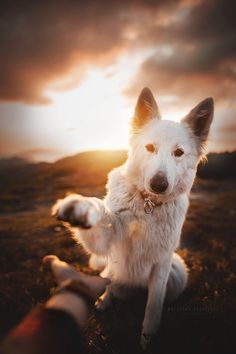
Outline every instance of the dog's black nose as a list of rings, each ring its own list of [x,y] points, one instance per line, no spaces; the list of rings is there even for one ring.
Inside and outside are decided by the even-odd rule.
[[[159,172],[151,178],[150,182],[150,186],[152,190],[156,193],[164,193],[166,190],[168,186],[168,182],[166,177],[163,172]]]

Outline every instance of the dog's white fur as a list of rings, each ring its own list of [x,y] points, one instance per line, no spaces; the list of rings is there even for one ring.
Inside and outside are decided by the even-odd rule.
[[[113,170],[109,175],[107,187],[108,192],[104,200],[76,195],[70,195],[55,204],[53,212],[60,219],[78,227],[77,237],[86,250],[91,254],[90,265],[97,268],[105,267],[101,274],[113,280],[96,306],[102,310],[110,304],[112,297],[122,298],[126,293],[126,288],[139,287],[148,287],[148,296],[142,330],[141,341],[142,347],[146,348],[151,336],[159,326],[164,298],[174,299],[184,290],[187,280],[187,268],[183,260],[175,251],[179,244],[181,232],[188,206],[188,196],[195,177],[197,165],[202,155],[202,147],[206,140],[213,115],[213,100],[209,98],[203,101],[197,106],[179,123],[161,120],[157,104],[149,88],[144,88],[139,97],[132,122],[131,144],[127,161],[124,165]],[[169,187],[162,193],[155,193],[149,184],[152,179],[160,171],[166,178]],[[164,203],[154,207],[153,212],[147,215],[144,210],[144,196],[157,203]],[[177,148],[184,152],[182,156],[174,156]],[[144,146],[151,143],[153,151],[149,152]]]

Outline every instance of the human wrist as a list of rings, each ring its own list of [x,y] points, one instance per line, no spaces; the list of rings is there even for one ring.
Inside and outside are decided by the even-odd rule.
[[[85,299],[65,289],[63,292],[56,294],[49,299],[45,304],[45,308],[49,309],[60,310],[64,311],[71,315],[79,326],[82,327],[86,324],[87,319],[88,315],[88,308]]]

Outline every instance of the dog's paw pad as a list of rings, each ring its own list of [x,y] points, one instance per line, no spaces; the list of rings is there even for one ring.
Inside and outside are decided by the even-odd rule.
[[[98,223],[100,219],[100,213],[98,209],[94,203],[88,198],[80,196],[74,195],[70,195],[64,199],[57,202],[53,208],[52,213],[58,220],[70,223],[73,226],[81,227],[82,228],[87,229],[92,227]]]

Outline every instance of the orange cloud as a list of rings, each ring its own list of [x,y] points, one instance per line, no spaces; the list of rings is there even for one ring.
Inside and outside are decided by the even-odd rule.
[[[173,1],[136,1],[130,0],[110,1],[106,0],[96,1],[80,1],[64,0],[40,2],[33,2],[29,0],[18,1],[14,0],[1,7],[0,22],[1,55],[0,60],[1,69],[0,86],[0,100],[13,100],[37,103],[47,103],[48,99],[44,93],[45,89],[56,81],[68,81],[68,77],[75,75],[77,85],[88,67],[94,65],[99,66],[114,62],[121,50],[132,50],[138,42],[140,37],[140,44],[146,46],[142,41],[142,33],[145,27],[149,28],[150,20],[162,15],[162,9],[170,7]]]
[[[0,21],[0,34],[1,48],[0,65],[1,69],[0,82],[0,100],[4,101],[45,104],[50,101],[46,94],[47,89],[64,90],[79,85],[85,73],[93,66],[104,66],[114,63],[122,53],[131,54],[137,50],[151,52],[150,56],[144,60],[131,83],[124,93],[133,99],[144,85],[150,86],[157,95],[175,98],[171,105],[177,108],[190,107],[206,96],[213,96],[216,100],[216,128],[219,139],[224,136],[225,142],[231,131],[227,127],[235,126],[235,108],[230,108],[230,103],[235,100],[236,84],[236,28],[234,15],[236,7],[235,0],[117,0],[113,1],[103,0],[80,1],[66,0],[33,2],[29,0],[13,0],[1,6]],[[220,121],[225,121],[225,128],[221,128]],[[227,116],[227,122],[223,119]]]

